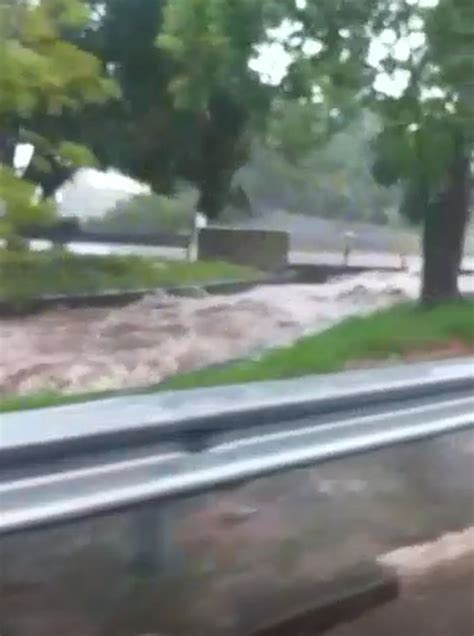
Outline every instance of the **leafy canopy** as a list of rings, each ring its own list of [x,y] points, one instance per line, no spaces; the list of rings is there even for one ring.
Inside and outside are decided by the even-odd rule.
[[[438,191],[452,160],[460,139],[467,153],[472,153],[474,110],[474,97],[472,79],[474,75],[474,4],[468,0],[440,0],[436,2],[383,2],[374,25],[374,31],[382,41],[387,41],[377,67],[399,81],[393,94],[381,94],[376,85],[372,87],[371,104],[383,121],[383,128],[375,143],[377,158],[374,168],[376,177],[385,185],[400,181],[406,184],[406,195],[402,210],[413,220],[421,220],[433,195]]]
[[[103,101],[116,94],[115,84],[101,74],[101,65],[98,59],[61,38],[68,30],[78,28],[88,17],[87,6],[79,0],[39,0],[33,3],[27,0],[3,2],[0,8],[0,126],[0,167],[1,235],[8,238],[30,221],[45,222],[52,217],[54,207],[51,202],[45,203],[36,195],[35,186],[21,180],[14,168],[15,146],[20,142],[32,143],[36,151],[34,159],[37,169],[47,172],[51,166],[45,157],[51,157],[66,165],[83,165],[94,160],[88,150],[76,143],[59,140],[52,142],[24,126],[42,112],[54,118],[67,110],[77,111],[84,103]]]

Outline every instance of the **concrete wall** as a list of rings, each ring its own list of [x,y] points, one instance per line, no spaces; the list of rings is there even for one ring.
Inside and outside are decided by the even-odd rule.
[[[222,260],[232,263],[253,266],[265,270],[276,270],[284,268],[288,264],[289,236],[287,232],[250,229],[237,229],[209,227],[200,230],[198,240],[198,259],[203,260]]]

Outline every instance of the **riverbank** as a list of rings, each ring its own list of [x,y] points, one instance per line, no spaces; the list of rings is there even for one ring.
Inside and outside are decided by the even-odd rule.
[[[109,255],[77,254],[62,250],[15,252],[0,249],[0,301],[8,302],[13,306],[27,306],[33,299],[44,296],[65,294],[69,295],[98,293],[113,290],[129,291],[151,288],[170,286],[203,284],[214,281],[237,280],[256,280],[260,274],[256,269],[219,262],[190,262],[169,261],[157,258],[128,255]]]
[[[246,359],[222,368],[201,370],[174,377],[164,384],[166,388],[179,389],[284,379],[320,373],[329,373],[353,368],[376,367],[383,364],[422,359],[434,359],[474,354],[474,303],[467,301],[440,306],[429,310],[410,303],[402,304],[396,307],[379,311],[364,317],[350,317],[322,333],[308,335],[287,346],[272,349],[255,359]]]
[[[249,365],[270,348],[290,345],[300,338],[319,333],[352,316],[360,316],[417,298],[419,277],[405,273],[374,273],[340,279],[319,285],[299,285],[261,286],[229,296],[211,296],[201,293],[196,297],[178,297],[160,293],[121,308],[67,309],[48,311],[41,314],[0,320],[0,406],[3,410],[48,405],[73,399],[79,394],[121,390],[141,390],[175,376],[250,356]],[[469,291],[470,278],[460,281],[465,291]],[[170,381],[170,387],[183,383],[179,377]],[[449,346],[444,355],[455,354]],[[316,357],[313,372],[319,371]],[[365,364],[374,364],[368,355]]]

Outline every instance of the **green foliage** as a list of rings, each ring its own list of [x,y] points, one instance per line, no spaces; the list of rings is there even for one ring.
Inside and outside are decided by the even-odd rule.
[[[156,193],[172,193],[176,183],[184,179],[200,192],[197,207],[211,218],[218,216],[238,191],[233,175],[249,160],[251,144],[257,134],[267,136],[271,145],[284,153],[291,160],[325,141],[328,135],[341,127],[354,110],[352,97],[361,84],[362,76],[356,61],[363,56],[368,41],[364,40],[362,25],[368,14],[368,7],[344,9],[330,3],[308,3],[307,11],[297,11],[293,2],[238,0],[230,3],[219,0],[142,0],[130,11],[130,0],[106,0],[87,27],[73,30],[71,41],[96,55],[120,83],[123,101],[87,108],[79,118],[61,117],[62,136],[91,146],[101,165],[114,167],[149,184]],[[300,30],[285,45],[293,56],[293,62],[280,87],[271,86],[250,64],[263,46],[274,41],[273,30],[285,20],[294,20]],[[321,104],[313,103],[310,98],[315,87],[319,89]],[[342,31],[349,26],[353,27],[353,36],[348,40]],[[307,43],[320,46],[316,54],[307,51]],[[40,124],[48,132],[52,127],[46,117]]]
[[[62,31],[66,28],[78,27],[87,17],[86,6],[79,0],[41,0],[35,3],[21,2],[13,4],[3,4],[1,9],[0,72],[0,121],[13,114],[28,116],[37,108],[56,114],[66,107],[77,107],[85,101],[102,101],[114,93],[114,83],[101,75],[100,61],[90,54],[61,39]]]
[[[122,101],[87,108],[79,118],[62,117],[63,137],[91,146],[101,166],[111,166],[150,185],[156,193],[172,194],[177,184],[184,179],[200,192],[198,207],[210,216],[216,216],[224,204],[230,192],[233,172],[247,159],[249,122],[255,114],[258,100],[263,100],[258,81],[247,69],[244,53],[230,75],[213,72],[206,52],[207,38],[211,37],[210,50],[214,52],[219,35],[199,32],[206,29],[206,21],[196,12],[193,4],[167,3],[163,0],[142,0],[130,11],[130,0],[106,0],[89,28],[78,31],[71,36],[72,40],[98,56],[120,84]],[[197,57],[203,62],[181,58],[173,30],[180,21],[182,12],[191,12],[194,21],[187,26],[191,49],[194,37],[201,38],[203,50]],[[226,15],[233,10],[222,3],[203,3],[204,18],[213,4],[216,11]],[[192,90],[179,90],[187,70],[191,68]],[[225,27],[235,40],[230,21]],[[163,19],[169,22],[169,30],[164,31]],[[42,125],[47,129],[49,121],[43,120]],[[163,36],[156,45],[157,33]]]
[[[328,133],[328,116],[325,108],[310,101],[286,100],[280,100],[274,102],[267,135],[269,146],[282,153],[285,159],[291,162],[300,163],[316,147],[320,147],[327,141]]]
[[[309,1],[305,10],[297,8],[294,2],[239,0],[229,3],[218,0],[177,0],[166,4],[162,28],[157,39],[158,46],[170,55],[176,65],[169,84],[176,105],[181,108],[207,110],[210,130],[202,147],[202,172],[195,182],[202,194],[198,207],[214,219],[228,202],[236,171],[248,161],[250,140],[258,133],[267,136],[271,146],[283,152],[289,161],[294,161],[327,140],[329,134],[339,129],[355,111],[353,96],[362,84],[362,74],[359,61],[369,43],[363,29],[370,13],[365,4],[360,8],[345,6],[341,8],[338,3]],[[292,62],[280,86],[274,87],[252,69],[251,62],[262,48],[279,40],[276,31],[284,24],[292,26],[292,33],[283,44],[292,57]],[[354,35],[348,42],[343,30],[349,26]],[[321,103],[317,104],[313,98],[315,87],[319,91]]]
[[[240,101],[242,97],[251,98],[251,93],[259,88],[258,79],[248,70],[248,61],[252,54],[254,45],[265,38],[265,28],[268,24],[270,0],[240,0],[230,3],[219,0],[176,0],[165,4],[163,26],[157,38],[157,45],[170,54],[177,63],[177,71],[169,86],[179,105],[195,110],[201,110],[207,107],[216,89],[221,90]]]
[[[74,143],[48,139],[30,127],[36,117],[43,114],[53,119],[65,111],[76,111],[86,102],[102,102],[117,94],[115,84],[101,73],[101,62],[92,55],[61,39],[64,32],[81,26],[88,17],[87,6],[79,0],[39,0],[35,2],[20,1],[3,3],[0,9],[0,144],[0,197],[3,208],[1,235],[10,239],[23,226],[32,222],[38,224],[50,219],[54,208],[53,202],[40,202],[34,183],[23,181],[12,171],[15,145],[23,141],[33,142],[35,153],[32,169],[41,175],[46,175],[55,167],[69,168],[90,163],[93,157],[86,149]]]
[[[71,46],[78,45],[98,57],[120,85],[123,101],[90,106],[79,116],[61,116],[61,137],[91,146],[101,166],[112,166],[151,185],[155,192],[170,194],[181,179],[193,185],[200,194],[197,207],[214,219],[229,202],[236,184],[235,175],[249,160],[251,144],[260,136],[290,162],[298,162],[348,123],[363,105],[374,111],[383,127],[373,147],[377,157],[374,175],[384,184],[405,183],[409,180],[426,181],[430,192],[438,187],[453,152],[453,135],[469,135],[469,122],[472,118],[472,89],[466,79],[472,70],[472,4],[463,0],[442,0],[435,6],[391,0],[348,2],[309,0],[302,6],[292,0],[234,0],[141,0],[131,8],[131,0],[88,1],[91,8],[89,23],[67,29]],[[252,62],[260,51],[277,41],[291,57],[286,73],[277,87],[254,71]],[[388,33],[413,47],[405,56],[389,46],[377,65],[369,56],[373,40]],[[407,86],[397,97],[381,93],[376,82],[381,73],[407,75]],[[44,131],[58,130],[46,115],[40,123]],[[57,169],[48,158],[50,172]]]
[[[97,161],[93,153],[86,147],[82,145],[68,141],[62,141],[57,148],[57,154],[66,165],[76,167],[74,168],[85,167],[92,167],[96,165]]]
[[[259,274],[254,269],[217,262],[201,262],[193,263],[160,261],[156,259],[131,256],[117,256],[75,255],[63,250],[53,250],[42,252],[11,252],[7,250],[0,250],[0,298],[8,301],[15,305],[27,306],[29,301],[41,295],[62,294],[93,293],[109,290],[130,290],[164,286],[189,285],[218,280],[242,279],[251,280]]]
[[[301,127],[296,114],[300,110],[290,103],[290,114],[288,119],[282,109],[282,125],[274,128],[270,147],[255,145],[251,160],[237,175],[235,181],[240,184],[247,193],[254,211],[276,209],[335,219],[366,221],[378,223],[386,223],[396,216],[399,195],[398,188],[386,188],[377,184],[371,173],[373,154],[371,140],[378,130],[377,120],[367,112],[357,118],[345,129],[335,134],[323,144],[311,138],[310,130],[305,137],[306,123],[310,126],[311,116]],[[317,119],[315,136],[323,134],[324,125],[319,128]],[[294,135],[293,118],[296,131]]]
[[[252,133],[265,120],[270,108],[271,90],[249,66],[255,45],[265,38],[266,28],[273,24],[271,7],[275,4],[267,0],[257,3],[252,0],[225,3],[218,0],[178,0],[166,4],[163,15],[163,25],[157,39],[158,47],[170,56],[174,63],[173,73],[170,77],[168,85],[175,107],[200,114],[195,121],[198,147],[197,161],[192,170],[191,181],[198,189],[200,194],[197,207],[210,218],[216,218],[226,206],[233,192],[232,183],[235,172],[248,160]]]
[[[413,47],[406,59],[398,59],[389,52],[381,64],[389,64],[392,72],[402,71],[406,73],[406,88],[396,97],[377,94],[373,104],[383,123],[383,129],[376,142],[377,161],[375,165],[375,175],[383,184],[405,183],[406,193],[402,210],[411,220],[422,220],[429,209],[428,203],[442,187],[454,158],[459,139],[464,139],[464,145],[472,153],[474,106],[471,78],[474,74],[474,4],[465,0],[441,0],[433,7],[425,7],[420,3],[382,3],[378,10],[378,32],[391,28],[402,34],[406,42],[415,37],[420,41],[419,47]]]
[[[153,194],[143,194],[137,195],[128,200],[117,203],[115,207],[105,213],[103,217],[92,218],[85,223],[87,229],[115,232],[134,232],[143,234],[157,232],[190,232],[193,224],[196,196],[194,192],[188,190],[180,193],[173,197]]]
[[[13,240],[18,231],[32,224],[47,223],[54,219],[54,206],[49,202],[40,202],[35,194],[35,186],[25,181],[20,180],[11,169],[0,165],[0,239],[6,239],[9,245],[20,245]]]
[[[377,184],[371,174],[372,150],[369,142],[378,129],[376,120],[368,114],[356,119],[347,129],[336,134],[326,143],[320,146],[312,139],[306,147],[305,126],[300,127],[294,102],[284,102],[291,111],[288,117],[281,107],[284,133],[275,123],[270,144],[254,143],[249,161],[233,177],[231,189],[219,221],[232,223],[274,209],[347,221],[365,221],[377,223],[387,223],[396,217],[399,195],[398,188],[384,188]],[[161,195],[138,195],[129,200],[120,202],[102,217],[88,220],[85,225],[91,229],[142,233],[168,231],[188,232],[192,225],[193,211],[196,205],[196,193],[190,189],[184,189],[169,197]],[[292,135],[293,121],[298,134]],[[311,123],[309,114],[306,123]]]

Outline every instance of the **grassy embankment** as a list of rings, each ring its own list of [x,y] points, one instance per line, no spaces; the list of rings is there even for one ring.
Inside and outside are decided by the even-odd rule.
[[[95,293],[107,290],[130,290],[166,286],[190,285],[221,280],[254,280],[259,274],[255,269],[218,262],[199,262],[193,263],[169,261],[133,256],[117,256],[79,255],[60,250],[55,250],[40,252],[10,252],[0,249],[0,299],[19,304],[27,304],[29,299],[44,295]]]
[[[466,301],[426,310],[407,304],[384,310],[365,317],[356,317],[347,319],[324,332],[304,337],[291,345],[266,351],[257,358],[251,358],[230,364],[224,367],[204,369],[172,377],[160,385],[148,388],[147,392],[168,389],[181,389],[297,377],[312,374],[339,371],[360,363],[387,359],[400,360],[434,355],[447,356],[474,352],[474,303]],[[11,396],[0,400],[0,411],[9,411],[27,408],[42,407],[105,396],[93,394],[71,396],[52,393],[43,393],[25,397]]]
[[[460,302],[428,310],[407,304],[380,311],[364,317],[351,317],[324,332],[304,337],[289,346],[269,350],[257,359],[243,360],[222,368],[204,369],[170,378],[163,385],[170,389],[181,389],[199,386],[210,386],[297,377],[312,374],[340,371],[350,367],[386,359],[401,360],[405,358],[441,354],[453,354],[474,349],[474,302]]]

